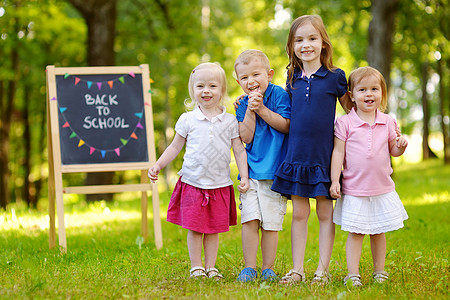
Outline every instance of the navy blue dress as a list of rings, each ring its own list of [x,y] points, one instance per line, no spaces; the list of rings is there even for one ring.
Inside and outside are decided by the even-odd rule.
[[[272,189],[282,194],[313,198],[319,196],[325,196],[332,199],[329,194],[331,157],[334,143],[334,124],[337,98],[343,96],[347,90],[347,81],[343,70],[337,69],[331,71],[322,66],[310,78],[302,77],[302,70],[296,70],[292,86],[287,84],[288,90],[292,97],[291,118],[287,153],[285,159],[276,172]]]

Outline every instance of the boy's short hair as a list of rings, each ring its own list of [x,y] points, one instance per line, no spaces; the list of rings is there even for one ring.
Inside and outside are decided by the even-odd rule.
[[[250,63],[252,59],[259,59],[260,61],[269,72],[270,70],[270,63],[268,58],[265,53],[259,50],[253,49],[248,49],[250,50],[246,50],[239,55],[236,60],[234,66],[234,67],[236,71],[236,67],[240,64],[244,64],[245,65]]]

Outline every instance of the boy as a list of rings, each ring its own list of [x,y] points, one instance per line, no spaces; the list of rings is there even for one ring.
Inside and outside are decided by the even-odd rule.
[[[283,160],[286,153],[287,143],[287,134],[289,130],[290,118],[290,97],[284,89],[271,83],[274,72],[266,55],[258,50],[246,50],[238,56],[234,65],[238,83],[247,95],[241,100],[236,112],[236,117],[239,123],[239,133],[246,146],[250,183],[250,189],[240,196],[241,203],[242,243],[245,267],[240,273],[237,280],[241,282],[253,281],[257,278],[256,259],[259,242],[259,228],[261,228],[262,280],[274,281],[279,279],[272,269],[276,255],[278,240],[278,231],[282,230],[282,225],[286,209],[286,198],[271,190],[274,174]]]

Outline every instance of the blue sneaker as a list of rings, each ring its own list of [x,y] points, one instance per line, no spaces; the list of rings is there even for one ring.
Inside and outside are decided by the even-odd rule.
[[[264,281],[278,281],[279,278],[278,277],[272,269],[266,269],[262,271],[261,276],[261,280]]]
[[[257,271],[250,267],[246,267],[248,268],[244,268],[240,273],[237,278],[237,281],[242,282],[251,282],[256,280],[257,276]]]

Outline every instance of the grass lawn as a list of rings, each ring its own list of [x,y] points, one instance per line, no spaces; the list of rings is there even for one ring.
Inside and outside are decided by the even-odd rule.
[[[387,234],[387,246],[386,269],[390,274],[390,280],[386,284],[378,285],[371,282],[372,264],[369,239],[364,240],[360,270],[364,286],[358,290],[343,286],[342,279],[346,274],[345,243],[347,234],[336,227],[336,236],[330,269],[332,276],[332,283],[324,287],[312,287],[310,283],[318,261],[318,223],[315,211],[311,213],[305,265],[308,283],[292,286],[258,282],[247,284],[236,283],[236,278],[243,266],[243,260],[240,237],[240,225],[232,227],[230,232],[221,234],[217,266],[226,278],[219,282],[207,280],[190,280],[188,274],[190,265],[186,242],[187,231],[164,220],[170,192],[160,193],[164,248],[156,251],[153,241],[151,208],[149,212],[150,236],[147,244],[140,243],[140,204],[137,194],[121,196],[119,200],[112,203],[101,202],[89,205],[70,196],[65,197],[65,213],[68,253],[62,254],[57,250],[48,250],[48,220],[46,204],[43,199],[39,211],[30,211],[18,204],[9,205],[7,212],[0,212],[0,299],[95,299],[99,298],[138,299],[168,298],[177,299],[198,298],[207,299],[290,299],[313,298],[352,299],[449,299],[449,293],[450,171],[450,166],[443,166],[442,161],[430,161],[425,163],[396,165],[394,176],[397,189],[409,215],[404,228]],[[273,269],[281,276],[292,267],[290,244],[290,224],[293,208],[288,202],[288,212],[285,219],[284,231],[280,232],[277,260]]]

